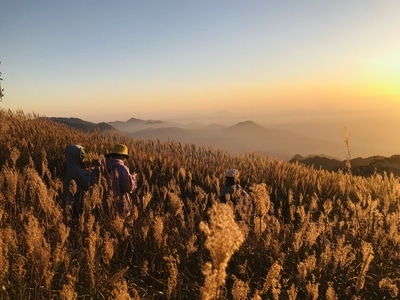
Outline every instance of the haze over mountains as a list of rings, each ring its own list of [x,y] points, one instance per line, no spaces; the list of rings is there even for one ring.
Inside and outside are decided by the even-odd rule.
[[[236,153],[255,152],[274,158],[295,162],[300,162],[306,165],[331,171],[345,168],[347,149],[344,141],[337,141],[307,136],[288,130],[277,128],[267,128],[253,121],[243,121],[230,126],[214,123],[189,122],[185,123],[155,120],[145,120],[134,118],[124,121],[94,123],[75,118],[58,118],[54,117],[50,119],[87,132],[92,132],[96,130],[122,133],[137,139],[157,139],[163,142],[171,140],[185,144],[191,144],[225,150],[232,154]],[[400,155],[393,154],[386,157],[378,154],[362,157],[351,157],[352,174],[370,175],[376,172],[390,172],[400,176]]]
[[[307,154],[312,149],[318,153],[327,153],[335,147],[338,151],[332,155],[338,155],[343,149],[345,147],[331,142],[299,135],[285,130],[266,128],[252,121],[246,121],[240,122],[232,126],[227,126],[214,123],[209,124],[195,123],[182,124],[178,123],[171,123],[156,121],[145,121],[133,118],[125,122],[111,122],[110,125],[117,129],[128,133],[130,136],[142,139],[155,138],[165,141],[169,139],[185,143],[208,146],[210,146],[215,149],[224,149],[231,153],[240,153],[252,151],[283,159],[289,159],[297,153]]]
[[[239,122],[234,125],[230,126],[214,123],[209,124],[196,122],[184,123],[155,120],[144,120],[133,118],[126,121],[103,122],[97,124],[74,118],[51,118],[52,120],[65,123],[76,128],[87,131],[92,131],[96,128],[103,130],[117,130],[137,139],[158,139],[162,141],[172,140],[183,143],[201,145],[215,149],[224,149],[231,153],[242,153],[250,151],[258,152],[273,157],[285,160],[288,160],[297,154],[304,156],[312,154],[324,155],[341,159],[346,155],[346,147],[344,142],[337,142],[330,140],[305,136],[288,130],[273,128],[267,128],[252,121],[247,121]]]

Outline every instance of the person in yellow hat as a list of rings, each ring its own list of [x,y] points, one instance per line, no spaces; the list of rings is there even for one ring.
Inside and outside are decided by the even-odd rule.
[[[109,153],[105,155],[106,159],[106,168],[112,179],[112,186],[114,193],[116,201],[116,206],[117,210],[121,215],[128,216],[130,212],[132,205],[132,201],[130,195],[137,187],[137,180],[136,173],[131,173],[129,169],[125,164],[126,159],[130,158],[128,148],[125,144],[116,144],[113,148]]]

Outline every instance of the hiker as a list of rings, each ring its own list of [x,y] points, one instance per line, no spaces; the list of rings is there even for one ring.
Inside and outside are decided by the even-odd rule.
[[[230,201],[235,204],[237,203],[239,197],[244,197],[250,199],[250,195],[240,186],[240,180],[239,176],[240,174],[238,170],[234,169],[230,169],[226,172],[225,181],[225,185],[221,191],[219,197],[219,198],[221,202],[225,203]]]
[[[129,169],[125,164],[126,159],[130,157],[128,153],[128,147],[123,144],[116,144],[113,148],[109,153],[105,155],[106,159],[106,168],[111,177],[111,182],[114,195],[116,201],[115,205],[118,212],[123,216],[127,217],[130,213],[132,205],[132,200],[130,195],[137,187],[137,175],[135,172],[131,173]]]
[[[80,214],[82,207],[83,195],[88,189],[98,181],[99,177],[99,163],[96,161],[92,169],[89,170],[85,169],[85,163],[88,163],[89,156],[81,145],[76,145],[72,144],[65,147],[65,176],[63,182],[63,189],[62,200],[64,205],[72,205],[73,215],[75,218]]]
[[[251,223],[251,219],[253,208],[253,202],[251,197],[240,185],[240,174],[238,170],[234,169],[230,169],[226,172],[225,181],[225,187],[221,191],[219,196],[220,202],[225,203],[231,205],[234,211],[236,221],[242,223],[247,224],[247,228]]]

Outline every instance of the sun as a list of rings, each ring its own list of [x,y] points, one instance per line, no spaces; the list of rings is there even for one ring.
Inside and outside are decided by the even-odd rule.
[[[388,97],[392,97],[395,99],[400,100],[400,61],[396,56],[395,60],[393,57],[382,57],[372,61],[366,73],[366,81],[372,93],[376,94],[376,96]]]

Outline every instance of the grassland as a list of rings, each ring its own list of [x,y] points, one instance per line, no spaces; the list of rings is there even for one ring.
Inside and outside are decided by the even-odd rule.
[[[363,177],[341,172],[329,172],[260,156],[254,153],[231,155],[224,151],[193,145],[184,145],[171,141],[163,143],[156,140],[139,140],[120,135],[97,132],[88,134],[57,124],[33,114],[0,110],[0,299],[309,299],[398,299],[400,280],[400,236],[399,232],[400,210],[400,179],[390,174],[379,174]],[[112,211],[104,211],[102,204],[103,199],[112,199],[112,191],[104,177],[85,194],[83,211],[78,220],[72,220],[68,207],[62,207],[60,197],[62,190],[64,147],[71,143],[82,144],[93,159],[101,159],[115,143],[126,143],[132,153],[127,165],[139,171],[139,187],[133,194],[134,208],[129,218],[123,219]],[[241,170],[242,184],[252,196],[252,206],[243,200],[236,206],[218,203],[216,196],[223,184],[225,170],[232,167]]]

